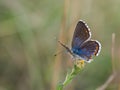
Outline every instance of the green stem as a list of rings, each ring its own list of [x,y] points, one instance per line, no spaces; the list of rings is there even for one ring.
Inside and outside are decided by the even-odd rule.
[[[58,90],[63,90],[64,85],[65,86],[72,81],[75,76],[80,72],[82,68],[81,68],[76,65],[74,65],[74,67],[71,72],[72,73],[67,74],[66,77],[65,81],[62,83],[58,84],[57,89]]]

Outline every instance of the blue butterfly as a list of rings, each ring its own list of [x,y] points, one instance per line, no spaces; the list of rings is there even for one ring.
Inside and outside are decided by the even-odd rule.
[[[88,26],[84,21],[80,20],[77,24],[75,29],[72,41],[71,48],[70,50],[66,45],[62,44],[59,40],[59,43],[64,47],[65,47],[68,52],[72,55],[74,59],[81,59],[86,61],[89,62],[92,60],[92,56],[98,56],[101,50],[101,44],[96,40],[92,40],[91,38],[91,34],[90,30]]]

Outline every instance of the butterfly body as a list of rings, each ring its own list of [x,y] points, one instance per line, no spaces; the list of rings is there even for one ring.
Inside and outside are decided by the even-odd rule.
[[[89,53],[90,52],[84,52],[83,50],[75,48],[72,48],[72,51],[74,55],[75,60],[76,59],[87,60],[88,61],[86,57],[87,56],[83,56],[85,55]]]

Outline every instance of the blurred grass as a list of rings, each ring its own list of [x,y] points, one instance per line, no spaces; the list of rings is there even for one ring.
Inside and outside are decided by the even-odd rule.
[[[63,43],[68,43],[69,46],[75,26],[78,20],[81,19],[85,20],[91,29],[92,34],[92,38],[99,40],[102,44],[102,50],[99,56],[94,58],[96,60],[89,64],[88,64],[81,74],[69,85],[64,89],[75,90],[80,90],[78,89],[87,90],[93,90],[103,84],[107,79],[112,72],[111,55],[111,35],[113,32],[116,33],[115,60],[119,60],[119,53],[118,49],[120,44],[120,34],[119,30],[120,26],[120,11],[119,13],[120,5],[120,0],[108,0],[104,1],[104,0],[99,1],[93,0],[76,0],[72,1],[66,0],[67,4],[64,6],[65,1],[51,0],[53,1],[45,0],[1,0],[0,3],[0,90],[48,90],[52,87],[57,87],[52,83],[54,80],[53,73],[55,72],[61,74],[58,76],[56,76],[59,80],[56,80],[56,84],[61,80],[62,81],[66,75],[66,71],[71,67],[71,61],[66,59],[70,59],[68,55],[63,54],[60,63],[57,64],[61,70],[59,72],[58,68],[54,68],[54,67],[56,60],[53,59],[56,57],[52,56],[55,54],[57,47],[57,42],[56,37],[58,40],[61,30],[64,30],[63,37]],[[120,81],[115,79],[109,87],[108,85],[108,90],[118,90],[118,86]],[[65,24],[65,29],[61,29],[61,24]],[[115,78],[119,79],[119,75]],[[66,19],[63,22],[62,19]],[[65,15],[64,17],[64,13],[66,13]]]

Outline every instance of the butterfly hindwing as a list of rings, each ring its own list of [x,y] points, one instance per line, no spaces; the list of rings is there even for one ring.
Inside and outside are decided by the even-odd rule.
[[[78,50],[80,51],[78,52],[81,52],[79,56],[88,61],[89,61],[89,59],[93,58],[91,57],[95,55],[96,57],[98,55],[101,49],[101,45],[98,41],[94,40],[89,40],[91,41],[88,41],[82,44]]]

